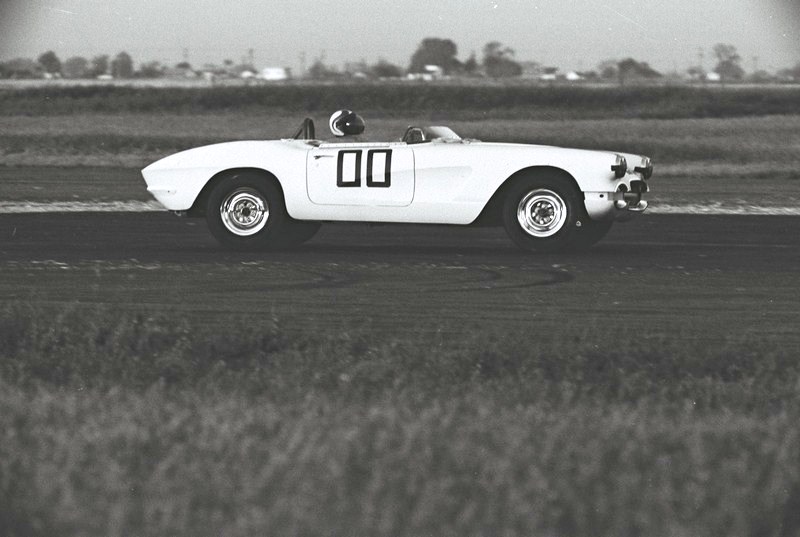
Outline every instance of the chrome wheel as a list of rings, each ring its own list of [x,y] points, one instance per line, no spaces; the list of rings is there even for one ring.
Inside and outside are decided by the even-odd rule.
[[[555,235],[564,225],[567,218],[567,206],[563,198],[551,190],[543,189],[536,189],[523,196],[517,207],[517,219],[523,231],[533,237],[541,238]]]
[[[225,197],[220,205],[220,213],[223,226],[234,235],[241,236],[248,236],[256,234],[266,226],[269,215],[269,209],[266,198],[258,190],[248,187],[243,187],[233,191]]]

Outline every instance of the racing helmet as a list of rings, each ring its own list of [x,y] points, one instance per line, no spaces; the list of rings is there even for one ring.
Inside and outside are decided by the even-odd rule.
[[[343,109],[336,112],[330,117],[329,126],[332,134],[339,137],[347,135],[357,135],[363,133],[365,128],[364,120],[357,114],[347,109]]]

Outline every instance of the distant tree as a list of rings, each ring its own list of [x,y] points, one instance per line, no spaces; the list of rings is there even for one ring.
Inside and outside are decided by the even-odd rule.
[[[369,69],[372,75],[378,78],[399,78],[403,76],[403,72],[400,67],[383,59],[378,59],[380,60]]]
[[[361,60],[353,62],[345,62],[343,72],[344,75],[351,77],[359,78],[363,78],[367,77],[371,70],[367,63],[363,58]]]
[[[793,67],[780,70],[777,74],[779,79],[783,81],[800,81],[800,62]]]
[[[702,68],[703,67],[697,66],[693,66],[688,68],[686,72],[692,80],[705,80],[705,73]]]
[[[42,67],[46,73],[54,74],[58,73],[59,75],[61,72],[61,62],[57,56],[53,51],[47,51],[38,57],[37,61]]]
[[[127,53],[123,51],[118,54],[111,63],[111,74],[116,78],[131,78],[133,75],[133,62],[131,56]]]
[[[647,79],[658,78],[662,76],[660,73],[651,68],[647,62],[638,62],[632,58],[628,58],[621,61],[617,64],[618,76],[620,85],[624,85],[629,79]]]
[[[336,71],[325,64],[322,58],[316,58],[308,70],[307,73],[308,78],[315,80],[322,80],[332,78],[338,75]]]
[[[466,74],[472,75],[477,73],[479,66],[476,57],[475,52],[472,52],[470,56],[464,64],[463,69]]]
[[[614,80],[618,79],[618,75],[619,71],[618,66],[619,61],[612,59],[608,59],[610,60],[605,60],[598,65],[597,70],[600,78],[604,80]]]
[[[160,77],[164,75],[164,69],[160,62],[156,61],[150,61],[152,62],[142,63],[137,73],[136,73],[139,77],[144,78],[156,78]]]
[[[109,55],[100,55],[95,57],[91,61],[90,76],[96,77],[108,73],[109,67]]]
[[[461,63],[456,59],[457,51],[457,46],[451,39],[431,38],[425,38],[418,46],[410,61],[409,72],[414,73],[425,73],[427,65],[435,65],[440,67],[446,75],[461,70]]]
[[[715,71],[719,74],[723,82],[734,80],[734,81],[741,80],[744,76],[744,70],[741,66],[741,58],[737,51],[735,46],[728,44],[718,43],[713,47],[713,51],[718,61]]]
[[[67,78],[71,78],[75,79],[80,78],[85,78],[89,73],[89,62],[86,58],[78,56],[74,56],[66,59],[62,67],[63,75]]]
[[[516,52],[509,47],[503,47],[502,43],[493,40],[485,45],[483,51],[483,67],[488,77],[497,78],[519,76],[522,72],[522,67],[513,58]]]
[[[765,70],[758,70],[749,75],[748,81],[752,83],[766,83],[774,81],[775,77]]]
[[[3,63],[0,69],[3,78],[13,78],[17,79],[26,78],[40,78],[43,68],[39,63],[27,58],[16,58]]]
[[[182,61],[178,63],[175,66],[176,69],[185,70],[192,70],[192,67],[190,63],[186,61]],[[233,62],[231,62],[231,65],[233,65]]]

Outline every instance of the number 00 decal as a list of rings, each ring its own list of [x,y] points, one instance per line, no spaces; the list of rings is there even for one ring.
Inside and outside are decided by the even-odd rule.
[[[391,149],[377,149],[367,151],[367,176],[366,183],[368,187],[387,188],[391,186]],[[337,187],[361,187],[361,164],[362,150],[343,150],[338,153],[337,166]]]

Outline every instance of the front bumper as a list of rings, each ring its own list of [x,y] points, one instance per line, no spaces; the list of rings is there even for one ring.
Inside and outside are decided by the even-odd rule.
[[[639,174],[628,174],[625,180],[619,182],[614,191],[598,192],[584,192],[584,199],[587,215],[593,220],[626,220],[646,210],[648,206],[647,195],[649,191],[647,184]]]

